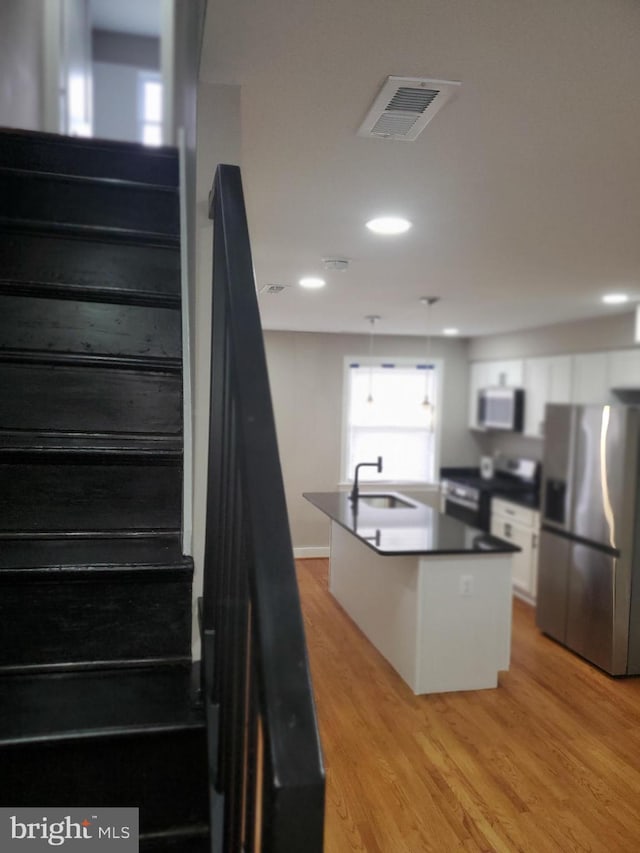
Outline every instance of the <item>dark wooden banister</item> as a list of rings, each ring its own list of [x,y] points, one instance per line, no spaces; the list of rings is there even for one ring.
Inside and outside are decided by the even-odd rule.
[[[320,853],[323,847],[324,774],[278,450],[239,167],[219,165],[211,194],[210,216],[214,221],[212,320],[212,359],[206,538],[201,626],[203,638],[203,672],[208,710],[213,796],[213,849],[229,853],[257,851]]]

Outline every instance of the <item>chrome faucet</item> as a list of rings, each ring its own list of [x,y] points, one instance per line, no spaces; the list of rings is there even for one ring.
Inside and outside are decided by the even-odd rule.
[[[382,464],[383,460],[381,456],[379,456],[376,462],[369,462],[359,463],[355,466],[354,485],[350,495],[350,499],[353,503],[357,502],[359,496],[358,483],[359,469],[362,467],[375,467],[378,473],[382,473]]]

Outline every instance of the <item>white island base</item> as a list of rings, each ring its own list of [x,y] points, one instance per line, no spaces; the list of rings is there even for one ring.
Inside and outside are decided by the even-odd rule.
[[[512,555],[508,553],[427,554],[400,556],[380,556],[333,520],[331,526],[330,591],[371,642],[389,662],[416,694],[495,688],[498,684],[498,672],[509,668],[510,656],[512,599],[511,574]]]

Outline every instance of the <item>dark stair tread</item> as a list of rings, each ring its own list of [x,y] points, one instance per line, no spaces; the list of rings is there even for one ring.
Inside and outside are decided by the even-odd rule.
[[[9,128],[0,128],[0,162],[19,168],[47,169],[66,174],[97,176],[118,174],[122,178],[131,178],[140,182],[176,186],[179,180],[178,150],[171,146],[149,147],[139,143],[92,138],[71,137],[62,135]]]
[[[27,165],[18,167],[4,163],[0,159],[0,174],[23,176],[35,179],[52,180],[59,181],[69,185],[82,184],[88,187],[95,186],[108,186],[119,187],[123,189],[132,188],[144,192],[176,195],[179,191],[177,186],[144,182],[140,182],[130,178],[126,179],[109,175],[95,175],[71,174]]]
[[[181,309],[181,296],[156,292],[152,290],[135,290],[116,287],[107,283],[103,286],[89,286],[72,282],[28,281],[0,277],[0,294],[5,294],[62,300],[94,302],[105,304],[139,305],[177,310]]]
[[[10,229],[14,232],[33,232],[50,236],[56,236],[117,243],[132,243],[139,246],[151,246],[175,249],[179,248],[180,238],[177,233],[107,225],[56,221],[49,219],[33,219],[8,216],[0,216],[0,230]]]
[[[122,568],[136,566],[172,566],[178,568],[191,569],[192,559],[182,555],[180,532],[154,534],[148,531],[133,531],[130,535],[122,531],[107,535],[86,533],[82,535],[66,535],[14,536],[0,537],[0,570],[118,566]]]
[[[31,228],[25,231],[5,221],[0,238],[0,255],[3,259],[0,275],[0,283],[3,292],[9,292],[99,301],[179,306],[181,299],[179,250],[177,244],[165,245],[150,245],[145,242],[142,246],[126,241],[95,236],[52,233]]]
[[[102,178],[89,178],[7,169],[0,166],[0,214],[20,222],[26,220],[74,225],[93,228],[121,229],[145,233],[159,233],[178,238],[180,228],[177,188],[132,183]]]
[[[204,712],[197,700],[197,665],[167,664],[160,666],[146,666],[113,670],[89,670],[76,672],[29,675],[9,675],[0,679],[0,691],[4,700],[0,704],[0,745],[49,740],[74,740],[82,738],[124,735],[141,731],[149,731],[204,728]]]
[[[0,349],[0,363],[21,364],[30,364],[44,366],[60,366],[102,368],[116,370],[142,371],[160,374],[180,373],[182,369],[182,359],[171,357],[150,357],[135,355],[123,356],[86,353],[62,352],[48,350]]]
[[[98,303],[92,300],[74,299],[51,299],[52,294],[37,296],[30,294],[0,292],[0,347],[10,352],[25,350],[38,353],[59,353],[113,357],[158,359],[161,368],[163,359],[182,360],[180,313],[174,308]]]
[[[93,433],[78,433],[55,431],[4,430],[0,428],[0,454],[65,453],[75,453],[116,456],[120,455],[133,456],[155,456],[181,458],[182,452],[182,435],[144,435],[126,434],[116,435]]]
[[[161,530],[172,532],[181,525],[183,490],[181,459],[169,457],[99,456],[88,454],[78,454],[68,457],[55,454],[6,454],[0,461],[0,480],[3,484],[0,494],[0,529],[6,533],[49,532],[63,534],[82,531],[87,534],[98,529],[107,531],[138,530]]]
[[[178,828],[161,833],[140,835],[140,853],[210,853],[211,847],[210,831],[208,824],[197,824],[184,828]]]

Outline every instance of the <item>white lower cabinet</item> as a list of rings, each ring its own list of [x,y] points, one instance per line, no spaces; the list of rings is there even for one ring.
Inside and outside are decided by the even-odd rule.
[[[512,570],[513,592],[531,603],[536,599],[539,526],[539,512],[499,498],[492,498],[491,534],[522,549],[513,555]]]

